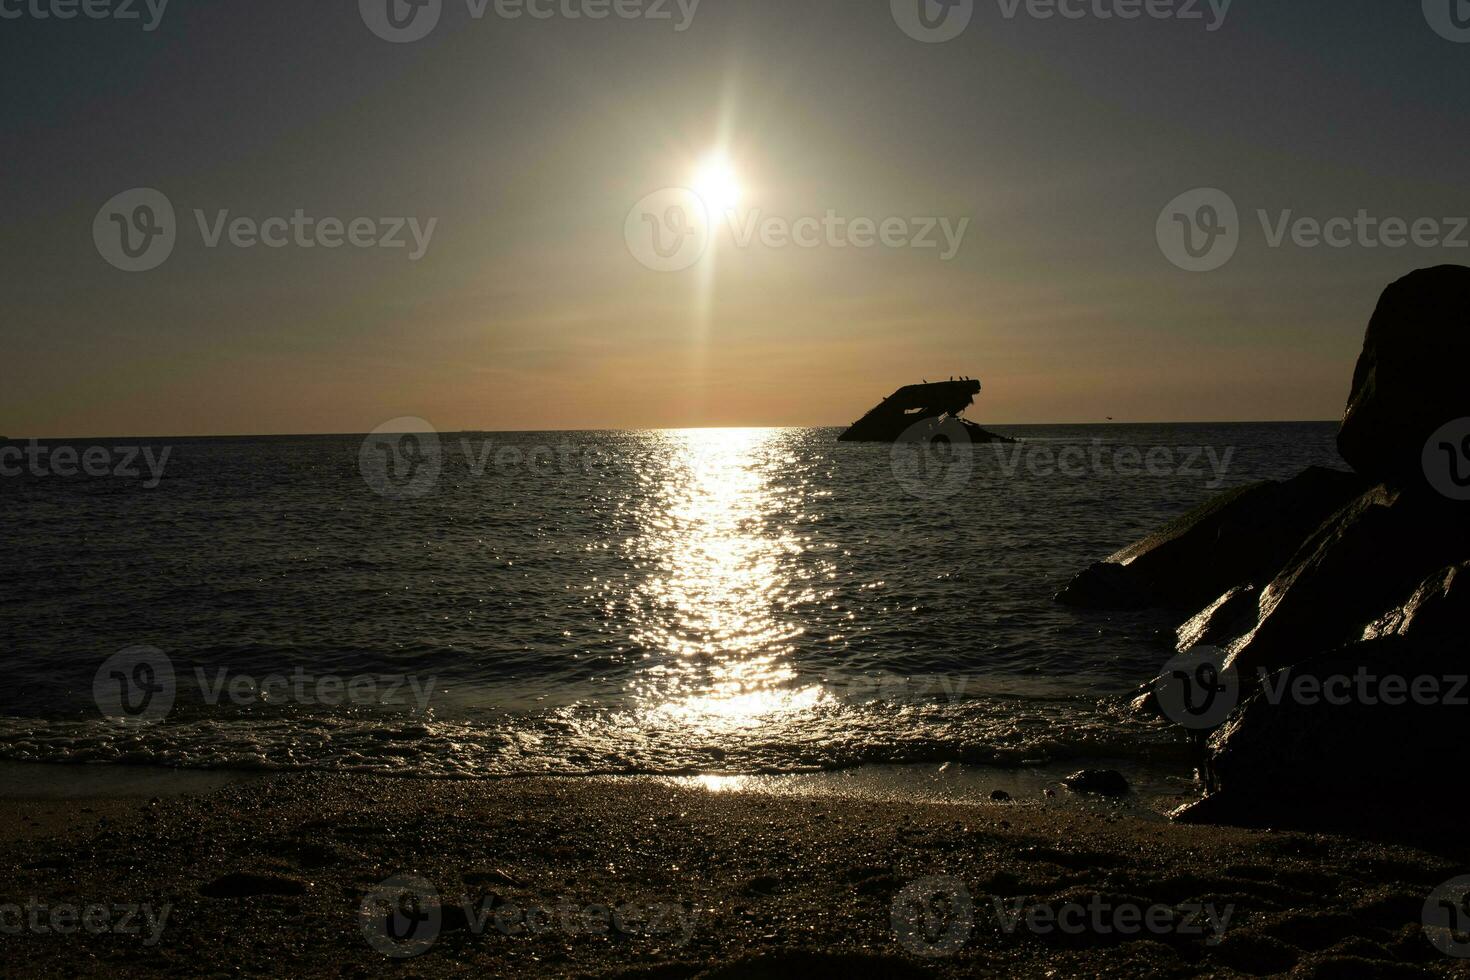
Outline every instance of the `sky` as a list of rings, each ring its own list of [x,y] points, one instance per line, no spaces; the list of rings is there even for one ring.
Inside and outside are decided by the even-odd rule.
[[[1470,262],[1464,109],[1470,74],[1470,32],[1464,0],[1149,0],[1062,0],[1067,18],[1041,0],[892,0],[526,0],[547,17],[513,16],[522,0],[433,0],[422,10],[394,0],[399,23],[430,30],[417,40],[387,40],[386,0],[137,0],[87,0],[115,17],[57,19],[52,0],[0,0],[0,199],[4,199],[0,432],[13,437],[363,432],[408,415],[447,431],[848,424],[902,384],[968,374],[985,385],[969,416],[982,423],[1335,419],[1340,416],[1366,324],[1382,287],[1417,267]],[[1332,246],[1292,221],[1337,222]],[[122,233],[155,267],[128,272]],[[687,251],[660,256],[654,232]]]

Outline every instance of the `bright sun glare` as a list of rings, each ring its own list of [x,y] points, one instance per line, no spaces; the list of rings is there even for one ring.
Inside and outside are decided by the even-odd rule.
[[[694,178],[693,189],[711,212],[722,213],[738,204],[741,194],[738,180],[728,159],[715,154],[702,162]]]

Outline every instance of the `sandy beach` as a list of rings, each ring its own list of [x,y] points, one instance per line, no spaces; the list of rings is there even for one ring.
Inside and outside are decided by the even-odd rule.
[[[549,779],[446,781],[297,774],[249,778],[201,794],[7,799],[0,892],[7,971],[19,975],[150,975],[439,976],[780,977],[795,976],[1214,976],[1393,977],[1470,975],[1470,966],[1435,949],[1420,922],[1435,887],[1463,872],[1470,850],[1461,839],[1426,847],[1316,834],[1173,825],[1108,800],[1080,804],[1065,795],[999,803],[924,803],[837,796],[726,792],[650,779]],[[390,935],[391,910],[406,909],[408,927]],[[424,893],[403,904],[402,882]]]

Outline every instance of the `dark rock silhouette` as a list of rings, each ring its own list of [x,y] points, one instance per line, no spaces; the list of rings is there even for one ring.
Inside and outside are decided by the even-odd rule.
[[[1255,625],[1232,644],[1229,665],[1247,674],[1289,666],[1314,652],[1361,640],[1372,623],[1406,603],[1427,576],[1470,555],[1470,523],[1449,504],[1423,499],[1378,485],[1334,515],[1305,541],[1287,565],[1261,593]]]
[[[1421,797],[1458,769],[1467,706],[1465,637],[1470,631],[1470,503],[1447,497],[1431,475],[1426,443],[1447,424],[1470,416],[1470,388],[1457,376],[1470,351],[1470,268],[1444,267],[1413,273],[1387,288],[1372,319],[1338,442],[1354,473],[1311,468],[1290,481],[1258,483],[1222,495],[1077,576],[1057,597],[1062,603],[1089,608],[1171,607],[1195,612],[1177,628],[1180,652],[1204,645],[1221,648],[1224,666],[1238,681],[1239,703],[1214,733],[1193,732],[1211,794],[1175,814],[1180,819],[1206,822],[1392,827],[1409,815],[1423,818]],[[1133,702],[1138,710],[1160,712],[1159,688],[1153,686]]]
[[[1232,587],[1210,605],[1180,626],[1177,631],[1177,645],[1180,650],[1188,650],[1200,645],[1219,646],[1242,634],[1258,620],[1260,591],[1257,585],[1251,583]]]
[[[1414,272],[1385,289],[1368,328],[1364,348],[1353,377],[1352,390],[1338,440],[1340,454],[1357,472],[1376,480],[1416,488],[1424,483],[1422,456],[1427,440],[1445,423],[1470,416],[1470,388],[1463,373],[1470,362],[1470,268],[1448,265]]]
[[[940,432],[964,432],[974,444],[1011,443],[1015,440],[989,432],[975,424],[959,417],[972,403],[981,390],[981,382],[971,379],[956,381],[911,385],[901,388],[867,413],[840,436],[839,441],[892,443],[905,440],[922,441],[929,429],[925,424],[954,418],[960,427],[946,426]]]
[[[1056,597],[1064,604],[1088,608],[1172,607],[1198,609],[1243,584],[1265,585],[1293,554],[1299,542],[1344,505],[1367,489],[1368,483],[1354,474],[1313,467],[1288,482],[1265,481],[1231,490],[1207,502],[1153,534],[1084,571]]]
[[[1062,781],[1065,786],[1074,793],[1113,796],[1126,796],[1130,791],[1130,787],[1125,777],[1115,770],[1081,770],[1069,776]]]
[[[1464,652],[1451,643],[1429,643],[1393,636],[1362,642],[1315,657],[1266,677],[1261,690],[1242,705],[1211,738],[1209,761],[1221,790],[1175,812],[1180,821],[1262,826],[1279,825],[1348,830],[1393,829],[1409,816],[1419,830],[1461,824],[1456,808],[1434,804],[1437,795],[1448,792],[1463,741],[1467,709],[1451,695],[1465,696]],[[1434,696],[1416,699],[1415,684],[1422,694],[1434,690]],[[1402,686],[1380,680],[1403,676]]]

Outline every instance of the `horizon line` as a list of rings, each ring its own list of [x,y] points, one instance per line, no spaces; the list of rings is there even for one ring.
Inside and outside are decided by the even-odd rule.
[[[601,433],[674,432],[749,430],[809,429],[846,429],[849,424],[811,425],[728,425],[531,429],[433,429],[438,435],[503,435]],[[358,438],[370,435],[371,431],[357,432],[281,432],[150,435],[115,435],[12,436],[0,435],[0,443],[61,442],[123,440],[209,440],[287,438]],[[1326,419],[1145,420],[1131,421],[1108,420],[1087,422],[986,422],[985,426],[1001,428],[1079,427],[1112,427],[1172,425],[1182,426],[1229,425],[1276,425],[1341,424],[1341,418]]]

